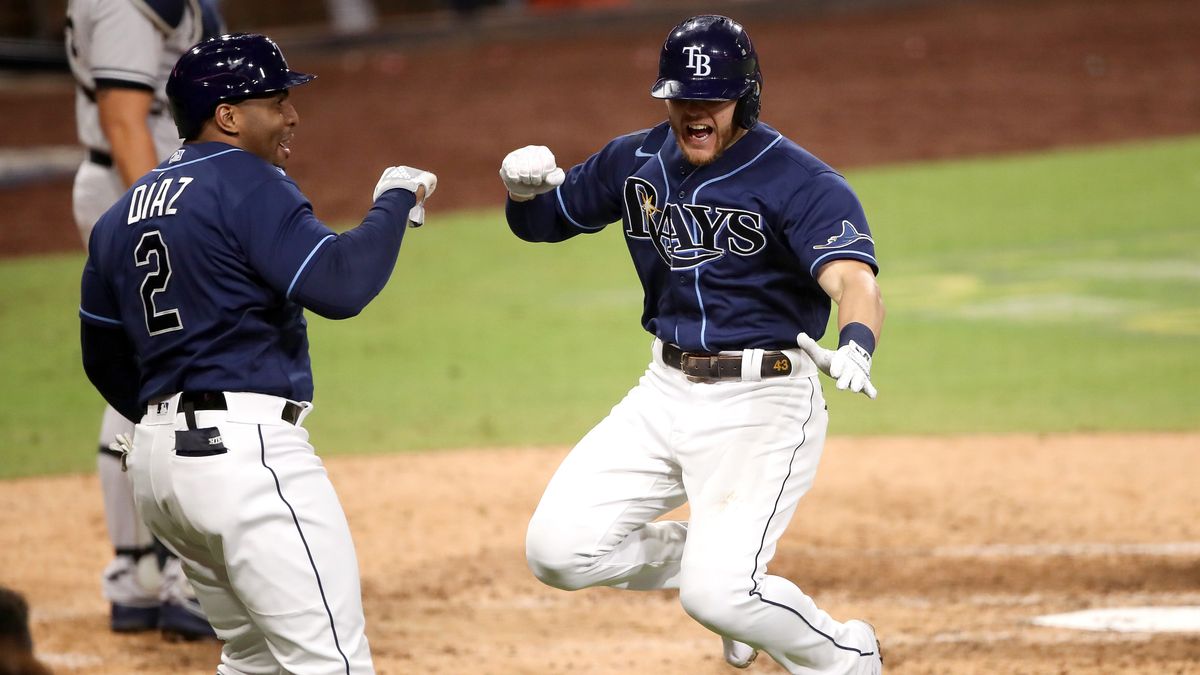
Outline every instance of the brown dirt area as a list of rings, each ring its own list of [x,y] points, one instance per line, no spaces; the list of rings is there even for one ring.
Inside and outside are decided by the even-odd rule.
[[[838,618],[866,617],[875,623],[884,642],[889,675],[1200,673],[1200,638],[1196,634],[1090,633],[1035,627],[1029,620],[1040,614],[1110,606],[1200,605],[1200,495],[1195,488],[1200,434],[831,439],[814,491],[803,502],[771,570],[795,580]],[[1200,4],[1190,0],[1049,0],[969,2],[781,21],[758,15],[745,21],[765,63],[764,119],[839,168],[1200,133]],[[561,592],[540,586],[523,566],[523,527],[564,448],[466,451],[328,460],[359,547],[369,634],[380,673],[556,674],[561,673],[724,673],[719,641],[682,612],[673,593]],[[435,170],[442,179],[428,216],[463,207],[497,207],[504,196],[495,172],[505,151],[530,143],[549,144],[565,166],[580,161],[612,136],[657,122],[663,110],[646,95],[666,25],[645,25],[614,35],[537,37],[525,42],[476,41],[292,56],[292,65],[321,76],[295,95],[303,119],[290,172],[330,222],[359,218],[382,166],[403,163]],[[59,672],[98,674],[212,672],[218,648],[211,644],[165,645],[155,635],[117,636],[109,633],[97,575],[109,555],[97,480],[89,475],[8,481],[0,489],[0,582],[28,594],[38,650]],[[0,256],[77,249],[67,180],[0,190]],[[41,79],[0,87],[0,146],[23,147],[74,142],[70,84]],[[748,672],[780,672],[764,658]]]
[[[875,624],[883,641],[889,675],[1079,674],[1086,675],[1200,673],[1200,636],[1192,635],[1080,632],[1033,626],[1030,619],[1043,614],[1113,606],[1200,605],[1200,498],[1194,480],[1200,433],[1148,435],[1081,435],[830,439],[814,490],[804,498],[770,570],[795,580],[837,618],[866,617]],[[334,458],[326,461],[353,529],[361,563],[368,631],[379,673],[592,674],[734,673],[721,660],[719,639],[685,616],[674,592],[630,592],[602,589],[568,593],[541,586],[524,567],[523,527],[566,448],[461,451],[380,457]],[[10,481],[0,493],[0,563],[4,583],[24,590],[32,601],[37,649],[60,672],[95,674],[212,672],[219,650],[215,644],[165,644],[155,635],[110,635],[97,577],[108,551],[97,479],[88,475]],[[783,672],[765,658],[748,672]],[[1183,552],[1153,547],[1184,543]]]

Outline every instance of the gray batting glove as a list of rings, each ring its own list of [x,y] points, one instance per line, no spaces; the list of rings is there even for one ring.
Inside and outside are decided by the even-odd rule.
[[[545,146],[536,146],[530,145],[511,152],[504,158],[499,174],[513,201],[521,202],[531,200],[536,196],[547,192],[562,184],[565,179],[565,172],[556,166],[556,161],[551,151]]]
[[[424,206],[425,201],[434,193],[437,185],[437,177],[433,173],[405,166],[394,166],[384,170],[375,188],[372,199],[377,201],[384,192],[394,189],[404,189],[410,191],[417,197],[417,201],[410,211],[407,218],[410,226],[419,227],[423,224],[425,215]]]
[[[877,390],[870,380],[872,356],[853,340],[835,351],[824,348],[802,332],[797,335],[797,345],[811,357],[821,372],[836,380],[836,389],[866,394],[872,400],[877,399]]]

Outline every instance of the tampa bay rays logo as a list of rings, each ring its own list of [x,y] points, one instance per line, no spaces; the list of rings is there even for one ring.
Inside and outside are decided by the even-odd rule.
[[[683,50],[688,56],[686,67],[692,69],[696,77],[701,77],[711,75],[711,56],[702,53],[703,47],[695,45],[684,47]]]
[[[848,220],[842,220],[842,230],[840,234],[828,238],[825,244],[821,245],[814,245],[813,249],[819,250],[844,248],[858,241],[864,240],[873,243],[873,239],[868,235],[859,232],[853,224]]]
[[[694,269],[723,257],[728,253],[740,256],[751,256],[764,249],[766,242],[760,214],[745,210],[696,204],[660,204],[656,187],[647,180],[637,177],[628,177],[625,184],[626,234],[629,238],[649,241],[662,260],[673,270]]]

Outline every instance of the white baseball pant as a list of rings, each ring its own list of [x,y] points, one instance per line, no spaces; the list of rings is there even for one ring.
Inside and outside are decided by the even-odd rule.
[[[308,432],[300,425],[312,406],[307,403],[295,425],[281,419],[286,399],[258,394],[225,392],[228,410],[196,410],[194,431],[179,408],[179,395],[152,406],[137,428],[128,464],[138,509],[155,535],[184,561],[184,569],[209,620],[224,645],[218,670],[221,675],[275,675],[281,672],[299,675],[365,675],[375,672],[365,633],[358,563],[346,518],[323,464],[308,441]]]
[[[688,614],[712,631],[767,652],[790,673],[841,675],[856,672],[863,654],[875,651],[865,632],[835,621],[789,580],[766,574],[768,565],[801,497],[812,485],[823,447],[828,418],[814,363],[800,350],[787,350],[794,367],[790,376],[762,379],[758,372],[762,350],[746,350],[742,380],[696,384],[661,361],[661,342],[655,340],[651,364],[639,382],[611,412],[575,446],[552,477],[528,527],[526,548],[529,567],[542,582],[567,590],[601,586],[638,590],[679,588],[681,603]],[[651,521],[690,500],[690,522]]]

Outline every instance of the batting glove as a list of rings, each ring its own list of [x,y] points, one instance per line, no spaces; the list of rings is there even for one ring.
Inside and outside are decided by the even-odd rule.
[[[128,470],[127,462],[128,456],[133,448],[132,439],[126,434],[116,434],[113,442],[109,444],[109,449],[115,452],[119,453],[121,469],[124,472]]]
[[[423,224],[425,215],[424,206],[425,201],[434,193],[437,185],[437,177],[433,173],[404,166],[397,166],[385,169],[376,185],[373,195],[373,200],[377,200],[384,192],[394,189],[405,189],[417,196],[417,204],[409,211],[408,218],[409,226],[419,227]],[[420,191],[421,187],[425,188],[422,195]]]
[[[877,390],[870,380],[872,355],[853,340],[834,351],[822,347],[801,331],[797,336],[797,345],[811,357],[820,371],[836,380],[836,387],[840,390],[848,389],[855,393],[863,393],[871,399],[877,399]]]
[[[547,192],[562,184],[565,179],[565,172],[556,166],[556,161],[551,151],[545,146],[534,146],[530,145],[510,152],[504,159],[499,173],[511,199],[518,202],[528,201],[539,195]]]

